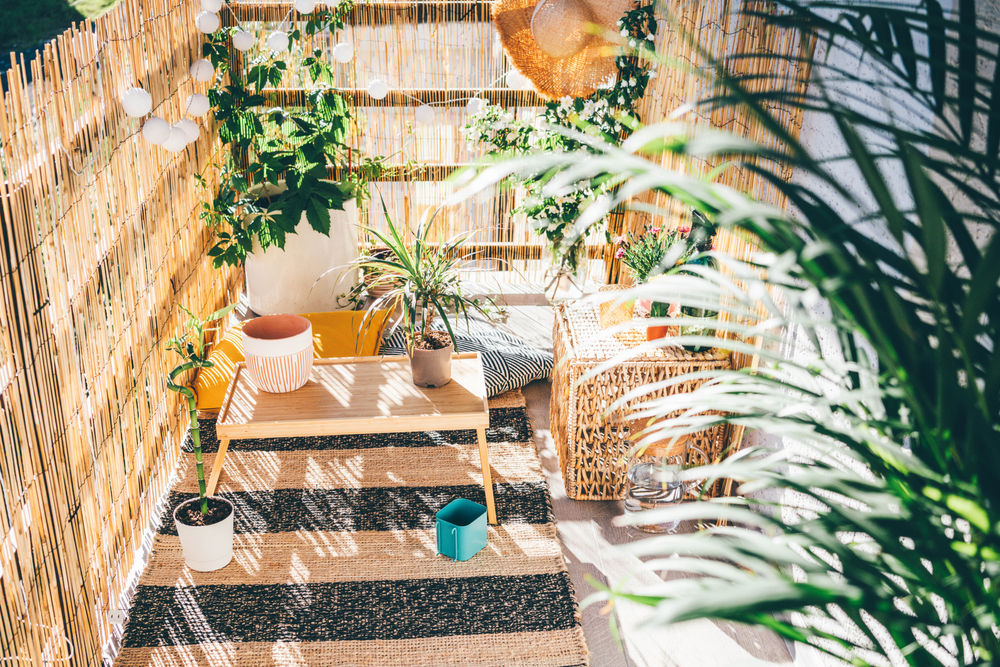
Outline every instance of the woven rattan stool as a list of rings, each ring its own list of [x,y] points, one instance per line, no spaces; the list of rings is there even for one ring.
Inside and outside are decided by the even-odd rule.
[[[634,320],[631,328],[612,334],[602,328],[600,310],[592,304],[573,302],[560,305],[556,310],[553,339],[555,357],[550,408],[551,427],[568,496],[580,500],[623,499],[628,468],[638,461],[652,460],[650,456],[627,458],[628,451],[635,443],[629,439],[631,403],[606,415],[608,408],[617,400],[637,387],[696,371],[730,368],[728,353],[715,349],[702,353],[692,353],[678,346],[645,351],[581,383],[580,379],[601,364],[645,343],[645,326],[642,320]],[[693,435],[689,441],[712,461],[721,458],[729,443],[730,427],[719,426],[711,430]],[[647,395],[651,398],[694,390],[704,378],[677,384]],[[690,449],[687,456],[689,465],[705,463],[697,449]]]

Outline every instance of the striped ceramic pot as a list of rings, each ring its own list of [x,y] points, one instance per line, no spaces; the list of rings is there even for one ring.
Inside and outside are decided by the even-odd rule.
[[[312,366],[313,353],[312,329],[310,320],[297,315],[282,314],[265,316],[248,321],[242,329],[243,346],[248,370],[256,386],[261,390],[272,393],[284,393],[293,391],[303,386],[308,380]]]

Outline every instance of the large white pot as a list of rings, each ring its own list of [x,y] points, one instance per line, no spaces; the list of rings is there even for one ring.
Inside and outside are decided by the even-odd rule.
[[[329,236],[325,236],[311,228],[304,214],[296,228],[296,233],[286,236],[284,250],[273,246],[263,252],[255,238],[253,252],[248,254],[245,265],[246,282],[250,308],[259,315],[290,313],[324,312],[348,308],[350,304],[338,298],[340,294],[347,293],[358,283],[358,269],[346,270],[349,263],[358,257],[358,215],[356,203],[354,199],[344,202],[345,211],[329,210],[331,225]],[[284,182],[276,186],[268,186],[268,195],[278,195],[286,189]]]
[[[206,572],[221,569],[230,563],[233,557],[234,511],[233,504],[224,498],[213,497],[214,500],[221,500],[230,506],[229,516],[220,522],[206,526],[189,526],[177,520],[177,512],[186,505],[200,502],[200,498],[196,497],[179,505],[173,512],[175,525],[187,566],[193,570]]]

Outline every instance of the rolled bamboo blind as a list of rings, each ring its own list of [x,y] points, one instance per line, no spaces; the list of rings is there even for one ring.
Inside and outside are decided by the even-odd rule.
[[[102,647],[112,634],[106,612],[117,607],[143,533],[155,515],[154,505],[166,488],[185,426],[178,397],[165,388],[164,372],[175,364],[163,347],[184,319],[179,303],[205,315],[232,297],[238,273],[212,270],[204,255],[211,238],[198,216],[203,195],[193,179],[212,159],[215,146],[204,127],[199,141],[176,155],[142,141],[139,120],[125,116],[118,99],[122,90],[138,84],[152,95],[155,113],[173,122],[182,116],[182,103],[195,87],[187,72],[191,60],[200,56],[200,35],[193,29],[197,3],[178,0],[125,0],[99,19],[68,30],[49,44],[29,63],[19,62],[8,71],[0,104],[0,189],[2,300],[0,311],[0,426],[3,509],[0,524],[0,656],[21,658],[20,664],[100,664]]]
[[[221,156],[204,123],[200,140],[176,156],[142,141],[139,120],[125,117],[117,99],[124,88],[139,84],[153,95],[154,113],[175,122],[187,95],[206,86],[192,82],[187,68],[200,54],[201,36],[193,29],[199,3],[182,0],[122,0],[108,14],[65,32],[29,63],[22,61],[9,70],[0,104],[0,188],[2,300],[0,311],[0,426],[3,511],[0,520],[0,656],[20,657],[25,665],[65,659],[71,641],[76,665],[99,664],[103,645],[114,635],[106,612],[118,606],[142,535],[168,482],[185,425],[177,397],[166,390],[163,375],[174,363],[163,347],[183,320],[178,303],[204,314],[234,299],[241,273],[212,270],[204,254],[213,241],[197,215],[208,194],[194,180]],[[457,133],[466,118],[465,97],[479,93],[529,118],[537,112],[537,98],[529,92],[508,90],[500,77],[510,69],[481,0],[361,2],[342,31],[316,36],[325,54],[340,40],[354,44],[355,61],[339,68],[335,86],[351,89],[358,123],[352,141],[358,151],[392,156],[399,165],[411,160],[429,167],[376,185],[396,219],[415,225],[425,209],[440,203],[452,187],[440,179],[474,158]],[[755,48],[795,55],[801,47],[793,35],[772,33],[717,0],[700,3],[665,0],[660,10],[678,22],[662,22],[656,45],[669,56],[701,62],[674,34],[681,25],[718,57]],[[512,210],[518,193],[499,192],[442,214],[443,231],[482,230],[476,240],[491,247],[484,265],[510,280],[540,278],[544,244]],[[646,121],[656,121],[703,90],[693,75],[662,69],[642,111]],[[231,3],[236,19],[266,28],[282,20],[291,4]],[[435,124],[416,124],[414,99],[396,92],[374,101],[363,91],[375,76],[424,103],[437,102]],[[745,136],[771,141],[750,118],[719,113],[697,119],[698,124],[741,128]],[[753,196],[778,204],[764,182],[745,171],[732,170],[722,177]],[[614,269],[600,235],[591,240],[592,279]],[[739,256],[753,250],[753,241],[726,238],[721,248]],[[774,76],[796,86],[803,73],[789,71]],[[629,212],[620,225],[640,227],[643,217]],[[798,116],[787,113],[788,126],[797,128]],[[289,77],[282,89],[304,85]],[[371,224],[382,224],[378,214],[368,213]]]

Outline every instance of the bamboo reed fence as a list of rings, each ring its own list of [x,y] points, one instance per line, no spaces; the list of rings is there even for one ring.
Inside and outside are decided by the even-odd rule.
[[[425,168],[373,185],[375,201],[382,195],[394,220],[415,224],[428,208],[440,204],[455,187],[443,178],[480,157],[478,150],[466,146],[459,131],[469,117],[464,104],[474,94],[512,110],[518,118],[534,118],[545,102],[532,91],[508,89],[504,76],[512,67],[491,24],[488,0],[443,0],[400,2],[379,0],[358,3],[342,29],[321,33],[300,47],[303,52],[321,49],[335,71],[334,85],[348,96],[357,121],[351,141],[359,155],[387,155],[395,164],[415,163]],[[799,56],[811,57],[811,46],[795,31],[778,31],[740,10],[766,11],[774,8],[765,0],[728,1],[663,0],[655,5],[658,19],[657,51],[668,59],[709,75],[707,79],[681,68],[660,67],[639,113],[648,123],[661,120],[683,105],[703,99],[714,81],[707,63],[694,45],[699,43],[711,57],[722,60],[735,75],[766,72],[770,76],[750,81],[749,86],[802,91],[808,78],[808,66],[788,66]],[[476,230],[475,242],[494,248],[480,268],[498,270],[490,275],[515,281],[540,279],[546,265],[543,240],[530,229],[523,216],[511,214],[524,192],[504,190],[440,212],[442,228],[453,233]],[[241,25],[247,29],[269,30],[295,24],[299,15],[278,1],[234,3],[232,11],[222,13],[224,25]],[[695,111],[681,118],[693,126],[726,128],[772,146],[777,140],[744,110]],[[600,233],[590,234],[590,278],[613,283],[627,280]],[[733,168],[718,179],[764,201],[784,205],[773,188],[749,171]],[[302,74],[289,71],[269,97],[277,102],[292,102],[308,84]],[[632,211],[609,222],[614,232],[641,227],[649,216]],[[789,108],[772,108],[796,138],[801,121],[800,114]],[[343,41],[354,46],[354,59],[345,65],[332,61],[333,45]],[[389,83],[390,94],[380,101],[366,94],[368,83],[377,77]],[[415,109],[424,102],[436,110],[434,122],[425,126],[415,121]],[[664,165],[709,173],[716,164],[683,163],[666,157]],[[679,224],[685,215],[675,202],[656,201],[669,212],[668,225]],[[742,256],[749,247],[745,241],[724,237],[721,248]],[[385,225],[380,206],[370,206],[362,220],[378,228]],[[256,49],[239,57],[251,59],[261,54]],[[732,59],[733,54],[757,54],[752,58]],[[780,61],[769,56],[791,56]]]
[[[181,117],[186,96],[207,86],[191,81],[187,68],[200,54],[201,37],[193,27],[200,3],[183,0],[122,0],[110,13],[65,32],[29,63],[20,61],[6,74],[6,91],[0,99],[0,189],[2,297],[0,312],[0,466],[4,512],[0,513],[0,655],[28,664],[100,665],[102,648],[115,634],[106,613],[120,604],[140,543],[174,466],[184,425],[177,396],[166,391],[163,374],[173,363],[163,346],[183,320],[178,303],[204,314],[232,300],[240,285],[240,272],[212,271],[204,253],[213,241],[197,216],[214,183],[202,191],[194,181],[220,156],[206,126],[199,141],[176,156],[142,142],[139,121],[124,116],[117,98],[126,87],[139,84],[153,95],[155,113],[173,122]],[[354,44],[356,59],[338,69],[337,86],[350,90],[358,121],[352,140],[360,152],[420,163],[424,169],[376,184],[396,219],[412,223],[451,192],[443,177],[478,157],[462,143],[459,129],[466,120],[465,98],[480,91],[530,119],[541,103],[532,93],[508,90],[501,78],[511,68],[491,25],[485,0],[360,2],[342,31],[319,35],[315,45],[328,53],[339,40]],[[742,50],[798,55],[803,47],[792,35],[774,33],[740,15],[724,0],[695,3],[664,0],[657,46],[659,51],[702,68],[704,62],[676,36],[681,26],[718,58]],[[446,212],[440,221],[449,231],[482,230],[476,241],[491,249],[492,268],[506,268],[509,280],[541,277],[542,242],[513,211],[518,193],[500,192]],[[654,121],[696,98],[706,85],[691,74],[663,69],[642,110],[645,120]],[[289,3],[232,3],[223,18],[263,29],[275,26],[288,13]],[[734,112],[693,117],[695,124],[740,128],[746,137],[773,142],[753,120]],[[735,168],[721,177],[756,197],[782,205],[762,180]],[[620,278],[600,235],[591,241],[591,278]],[[374,101],[364,90],[375,76],[405,92]],[[434,124],[416,124],[414,98],[437,105]],[[740,257],[753,250],[752,240],[726,238],[721,248]],[[799,87],[803,71],[774,72],[774,81]],[[629,212],[617,223],[628,229],[643,225],[642,213]],[[290,78],[278,87],[293,90],[303,84]],[[798,116],[786,113],[787,124],[797,133]],[[706,174],[714,165],[685,165]]]
[[[0,309],[0,425],[3,510],[0,517],[0,651],[5,664],[101,665],[102,646],[114,635],[106,614],[118,606],[143,535],[168,484],[185,426],[177,395],[166,390],[163,372],[175,365],[163,345],[184,320],[179,303],[205,315],[232,297],[238,274],[212,270],[204,255],[211,238],[198,216],[203,195],[194,178],[212,158],[215,145],[203,127],[201,140],[176,155],[142,142],[139,120],[125,116],[118,101],[122,89],[139,84],[153,95],[155,113],[173,122],[181,117],[183,100],[196,88],[188,73],[189,62],[200,55],[200,35],[193,29],[197,3],[180,0],[125,0],[99,19],[72,28],[47,45],[31,62],[18,62],[6,73],[6,91],[0,99],[0,190],[2,302]]]

